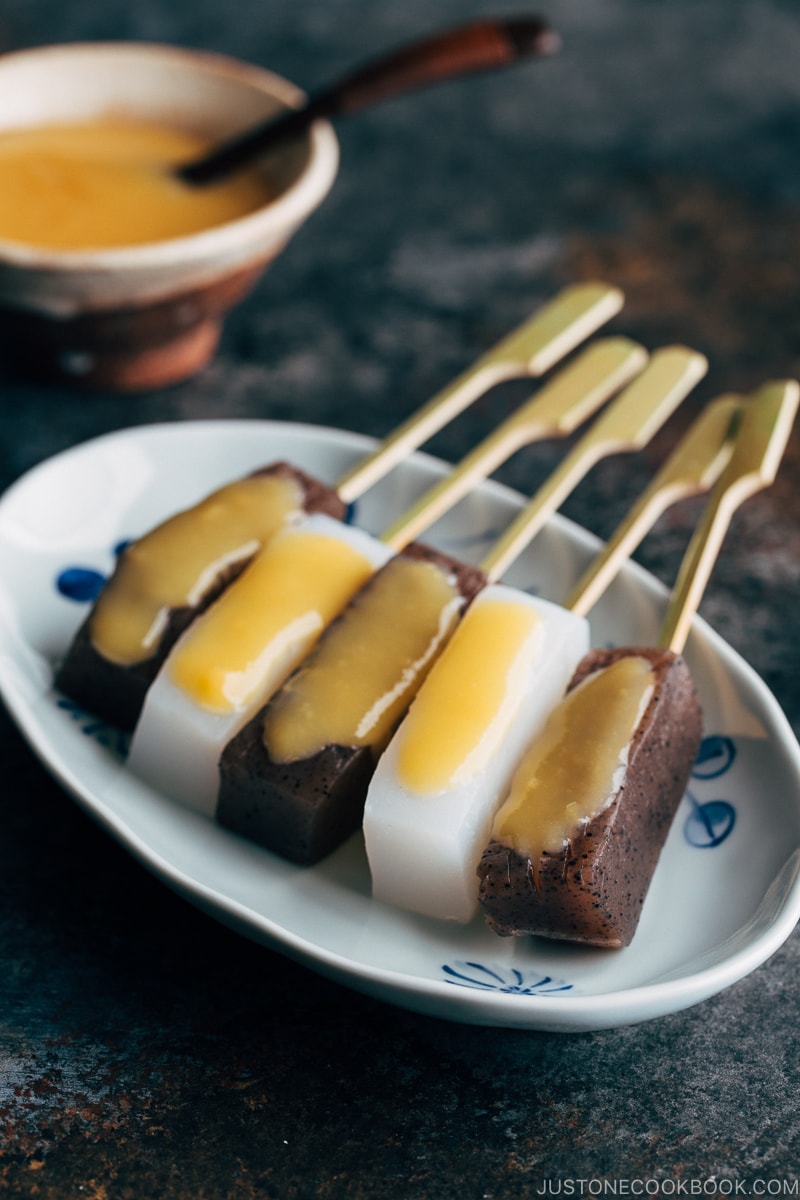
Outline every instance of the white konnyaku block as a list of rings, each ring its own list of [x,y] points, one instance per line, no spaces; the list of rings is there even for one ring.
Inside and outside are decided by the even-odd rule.
[[[576,666],[589,648],[588,623],[563,608],[503,585],[492,585],[479,594],[462,622],[460,633],[478,616],[480,607],[497,601],[530,606],[539,617],[537,635],[524,639],[503,682],[503,701],[479,750],[471,752],[449,785],[423,794],[403,782],[400,767],[402,749],[417,700],[382,756],[369,788],[364,817],[364,833],[375,899],[429,916],[467,923],[477,912],[477,865],[488,838],[494,814],[505,797],[513,773],[525,749],[564,692]],[[419,694],[465,641],[455,636]],[[446,717],[456,723],[460,720],[457,702]]]
[[[352,547],[374,571],[392,556],[389,547],[359,528],[349,526],[322,514],[315,514],[280,532],[240,577],[179,639],[149,690],[131,747],[128,765],[133,772],[164,795],[211,817],[215,813],[219,786],[218,763],[225,745],[274,693],[311,650],[326,623],[316,610],[305,584],[298,588],[297,612],[287,614],[285,601],[281,609],[283,625],[278,630],[268,616],[271,596],[286,597],[292,590],[286,575],[286,558],[279,552],[291,543],[308,544],[314,568],[312,585],[325,583],[325,561],[316,553],[320,536]],[[233,607],[236,589],[249,586],[254,570],[258,574],[258,604],[253,607],[252,621],[258,623],[261,613],[267,614],[263,646],[257,647],[257,656],[226,688],[232,698],[225,711],[216,711],[200,702],[175,680],[173,666],[188,640],[202,634],[203,623],[214,619],[219,606]],[[334,566],[341,609],[351,597]],[[227,665],[219,662],[219,672],[223,676]],[[330,611],[327,620],[338,614]]]

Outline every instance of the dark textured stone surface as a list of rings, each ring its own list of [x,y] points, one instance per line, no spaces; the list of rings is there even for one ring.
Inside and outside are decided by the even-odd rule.
[[[466,1028],[411,1015],[360,997],[236,937],[170,894],[68,801],[2,715],[3,784],[0,796],[0,1192],[48,1200],[322,1198],[504,1199],[534,1193],[549,1180],[797,1180],[800,1154],[797,1119],[800,941],[796,934],[759,970],[702,1006],[641,1026],[571,1037]],[[800,31],[795,0],[551,0],[538,6],[563,32],[559,59],[405,99],[341,125],[342,169],[332,195],[229,323],[215,364],[190,384],[136,399],[99,395],[81,398],[16,378],[0,364],[0,488],[40,460],[87,437],[131,424],[196,417],[245,416],[297,419],[382,434],[566,281],[601,276],[624,287],[628,304],[613,326],[646,342],[688,341],[710,356],[711,375],[645,454],[597,468],[564,509],[601,535],[609,531],[703,398],[799,372]],[[5,0],[0,18],[0,47],[97,38],[153,39],[211,48],[260,61],[313,88],[370,52],[478,11],[507,11],[496,2],[326,0],[171,3],[167,0]],[[767,680],[796,730],[800,727],[798,435],[775,486],[738,514],[702,607],[707,618]],[[665,519],[638,557],[670,582],[697,509],[684,503]],[[439,452],[455,459],[521,394],[509,385],[435,439]],[[529,492],[557,460],[552,445],[518,454],[499,477]]]

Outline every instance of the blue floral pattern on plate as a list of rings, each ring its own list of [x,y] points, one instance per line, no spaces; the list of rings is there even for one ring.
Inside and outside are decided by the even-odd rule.
[[[93,603],[107,581],[108,576],[95,568],[82,565],[69,565],[58,572],[55,582],[57,592],[66,599],[79,603]],[[115,560],[130,543],[128,539],[119,542],[114,546],[112,552]]]
[[[80,603],[92,603],[97,597],[106,581],[106,575],[92,568],[76,566],[63,569],[56,578],[56,585],[58,593],[68,599]]]
[[[130,743],[130,735],[116,728],[97,718],[66,697],[59,696],[56,701],[57,707],[66,713],[78,726],[84,735],[92,738],[101,746],[107,749],[121,760],[127,757]]]
[[[729,837],[736,823],[736,809],[728,800],[717,798],[701,803],[697,798],[691,786],[685,794],[692,809],[684,823],[684,836],[691,846],[702,849],[716,848]],[[692,774],[692,779],[699,781],[716,780],[729,771],[736,758],[736,745],[729,736],[713,735],[703,739]]]
[[[481,963],[459,960],[452,964],[443,964],[442,969],[446,982],[459,986],[474,989],[526,996],[540,995],[572,991],[573,985],[529,968],[524,971],[514,967],[487,966]]]

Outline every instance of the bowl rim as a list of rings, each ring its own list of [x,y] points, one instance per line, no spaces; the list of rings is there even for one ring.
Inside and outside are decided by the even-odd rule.
[[[250,244],[257,245],[286,241],[297,226],[319,205],[333,185],[339,167],[339,143],[331,123],[324,119],[315,120],[305,137],[309,150],[307,161],[295,180],[274,199],[252,213],[186,236],[128,246],[82,250],[56,250],[0,238],[0,269],[36,270],[60,274],[103,271],[145,271],[213,258]],[[198,71],[233,78],[290,108],[299,107],[307,95],[300,87],[270,69],[220,52],[147,41],[95,41],[56,43],[0,53],[0,75],[8,65],[30,61],[91,55],[172,59]],[[0,132],[5,128],[0,117]]]

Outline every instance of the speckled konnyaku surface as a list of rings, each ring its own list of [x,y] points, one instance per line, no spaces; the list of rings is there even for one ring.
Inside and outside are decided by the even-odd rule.
[[[701,1006],[644,1025],[573,1037],[449,1025],[374,1003],[239,938],[167,891],[90,822],[43,771],[6,716],[0,718],[0,1195],[45,1200],[312,1200],[512,1200],[563,1179],[797,1180],[800,1149],[797,1118],[800,943],[796,934],[754,974]],[[296,419],[383,434],[565,282],[599,276],[624,288],[628,303],[612,329],[658,344],[683,340],[708,354],[710,375],[645,454],[596,468],[564,509],[601,535],[609,532],[703,399],[800,371],[800,215],[798,28],[795,0],[726,1],[548,0],[537,7],[561,29],[565,46],[558,60],[405,99],[341,125],[342,167],[332,195],[227,326],[219,356],[202,376],[174,389],[134,399],[100,395],[84,399],[20,378],[0,361],[0,488],[49,455],[86,438],[134,423],[229,415]],[[264,63],[313,88],[368,53],[478,11],[507,11],[498,1],[410,0],[398,7],[359,0],[307,0],[302,6],[239,0],[233,11],[216,3],[6,0],[0,19],[0,48],[75,39],[136,38],[210,47]],[[703,614],[766,679],[796,729],[800,728],[800,490],[800,437],[796,433],[776,486],[738,513],[704,601]],[[668,583],[672,578],[698,509],[690,502],[670,512],[638,557]],[[436,439],[434,449],[454,460],[527,390],[509,384]],[[559,452],[545,443],[516,456],[499,477],[528,493],[547,474]]]
[[[640,657],[649,664],[653,690],[627,749],[627,767],[622,784],[606,807],[582,824],[563,847],[530,856],[493,837],[478,863],[479,902],[491,927],[503,936],[533,935],[609,948],[627,947],[634,937],[661,850],[687,786],[703,735],[703,714],[689,668],[681,655],[651,647],[597,648],[582,659],[570,683],[569,691],[624,657]]]

